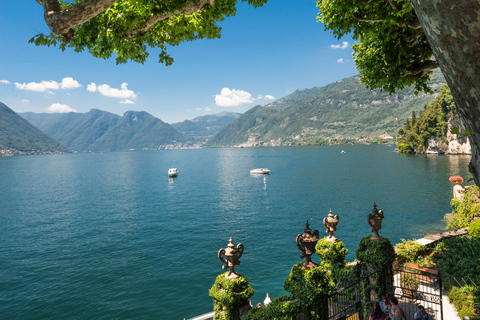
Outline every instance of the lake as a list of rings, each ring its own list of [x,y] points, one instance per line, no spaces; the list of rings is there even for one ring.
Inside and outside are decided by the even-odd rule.
[[[213,303],[208,293],[217,275],[224,272],[217,257],[218,250],[227,246],[230,236],[236,246],[240,241],[246,248],[236,271],[246,276],[257,293],[252,297],[252,303],[263,301],[267,292],[273,298],[285,293],[283,283],[293,265],[301,261],[295,242],[296,235],[302,232],[308,219],[311,229],[319,229],[321,237],[327,236],[322,221],[330,210],[341,217],[335,235],[345,243],[350,252],[346,259],[352,262],[357,244],[362,237],[371,234],[366,218],[375,203],[386,214],[380,234],[395,243],[441,231],[445,228],[444,214],[451,211],[452,184],[448,181],[449,175],[462,175],[466,181],[470,176],[467,166],[471,156],[405,155],[394,152],[395,145],[357,145],[345,146],[207,149],[88,154],[71,154],[0,158],[0,313],[3,319],[181,319],[212,311]],[[249,170],[264,166],[271,170],[270,175],[250,175]],[[178,178],[168,178],[167,172],[170,167],[179,168]],[[313,255],[314,262],[319,262],[318,256]]]

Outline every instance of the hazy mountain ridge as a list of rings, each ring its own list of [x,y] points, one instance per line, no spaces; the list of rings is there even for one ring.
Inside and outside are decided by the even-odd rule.
[[[0,145],[1,155],[34,154],[59,153],[67,152],[69,151],[56,141],[35,127],[4,104],[0,102]]]
[[[171,124],[174,128],[183,134],[189,139],[196,141],[206,141],[210,137],[216,134],[224,127],[233,121],[241,115],[240,113],[228,112],[222,112],[220,113],[197,117],[191,120],[186,120],[182,122]]]
[[[216,135],[208,141],[207,146],[213,147],[243,145],[290,145],[301,144],[310,138],[333,139],[352,139],[373,138],[385,134],[395,136],[398,129],[413,110],[418,111],[435,98],[438,92],[434,95],[421,94],[415,95],[414,88],[405,88],[392,95],[378,90],[370,90],[360,83],[360,76],[353,76],[322,87],[296,91],[290,95],[265,106],[256,106],[224,128]],[[431,75],[430,86],[434,89],[439,89],[445,82],[442,74],[438,70]]]
[[[146,112],[128,111],[121,117],[112,113],[95,109],[83,114],[79,113],[51,114],[20,113],[20,115],[44,132],[49,134],[71,150],[79,152],[94,151],[115,151],[153,149],[158,149],[164,146],[186,141],[185,137],[168,124]]]

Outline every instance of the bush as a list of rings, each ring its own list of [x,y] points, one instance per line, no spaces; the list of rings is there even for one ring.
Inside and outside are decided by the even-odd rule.
[[[480,238],[480,219],[478,219],[476,220],[470,224],[469,229],[469,234],[474,238]]]
[[[473,218],[479,216],[480,210],[480,190],[478,186],[471,186],[473,187],[466,188],[463,199],[461,201],[457,200],[452,200],[451,202],[452,210],[453,208],[452,214],[447,217],[447,228],[450,230],[455,230],[468,227],[470,224]]]
[[[412,154],[414,153],[413,149],[409,144],[405,143],[398,143],[397,146],[399,153],[403,153]]]

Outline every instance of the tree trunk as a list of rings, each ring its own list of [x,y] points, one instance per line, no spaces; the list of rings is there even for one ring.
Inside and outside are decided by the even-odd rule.
[[[466,127],[471,133],[472,158],[469,167],[470,172],[474,175],[476,185],[480,185],[480,57],[480,2],[476,0],[410,0],[426,35],[430,45],[448,84],[450,88],[460,116]]]

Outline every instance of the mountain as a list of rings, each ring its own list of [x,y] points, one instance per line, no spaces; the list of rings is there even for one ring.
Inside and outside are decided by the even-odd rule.
[[[186,120],[182,122],[171,124],[175,129],[185,135],[189,139],[196,141],[206,141],[210,137],[214,135],[219,132],[222,128],[229,124],[242,114],[231,112],[220,112],[222,113],[197,117],[191,120]]]
[[[35,127],[4,104],[0,102],[0,148],[1,154],[13,155],[16,154],[37,154],[54,153],[69,152],[56,141]]]
[[[103,151],[113,151],[155,149],[185,141],[185,137],[171,126],[146,112],[127,111],[122,117],[114,114],[96,109],[93,109],[86,113],[49,114],[45,113],[38,114],[34,113],[21,113],[20,115],[39,129],[55,138],[70,150],[79,152],[92,151],[96,152]]]
[[[429,103],[438,93],[433,95],[421,93],[416,94],[413,87],[406,88],[391,95],[380,90],[368,90],[360,81],[360,76],[353,76],[322,87],[317,87],[310,89],[300,89],[285,97],[265,106],[257,106],[249,110],[225,127],[207,142],[206,146],[212,147],[242,145],[248,146],[259,145],[298,145],[307,144],[311,141],[349,140],[372,139],[385,135],[395,136],[398,128],[413,110],[418,111],[423,110],[424,105]],[[438,91],[445,81],[440,71],[436,71],[431,76],[430,87]]]

